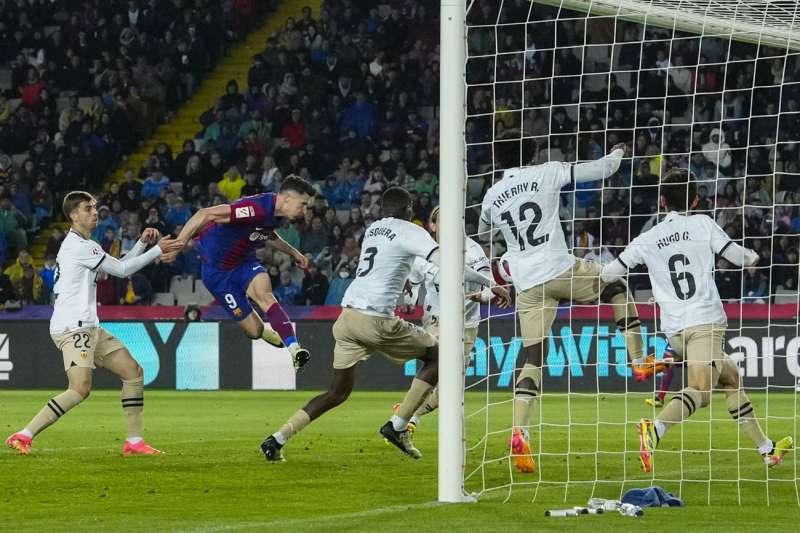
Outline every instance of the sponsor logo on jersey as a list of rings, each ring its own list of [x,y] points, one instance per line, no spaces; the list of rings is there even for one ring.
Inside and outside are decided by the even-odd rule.
[[[254,208],[251,206],[244,206],[235,208],[235,218],[244,218],[251,217],[255,215]]]
[[[249,240],[253,242],[258,241],[265,241],[270,240],[270,234],[266,233],[263,233],[259,231],[255,231],[250,234],[249,239]]]

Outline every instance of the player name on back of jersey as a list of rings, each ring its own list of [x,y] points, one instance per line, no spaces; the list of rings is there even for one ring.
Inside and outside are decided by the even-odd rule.
[[[371,227],[367,232],[366,237],[384,237],[391,241],[396,237],[396,233],[391,229],[387,227]]]
[[[500,207],[508,200],[513,198],[519,194],[533,192],[539,192],[539,183],[533,181],[516,184],[512,186],[508,189],[498,194],[492,205],[496,208]]]
[[[656,242],[658,249],[661,249],[681,241],[690,240],[690,234],[687,230],[683,232],[675,232],[666,236],[659,238]]]

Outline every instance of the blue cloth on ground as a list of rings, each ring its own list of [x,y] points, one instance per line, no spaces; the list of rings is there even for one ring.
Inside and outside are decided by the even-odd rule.
[[[642,507],[680,507],[684,506],[684,502],[673,494],[657,486],[644,489],[632,489],[627,491],[622,498],[622,503],[628,503]]]

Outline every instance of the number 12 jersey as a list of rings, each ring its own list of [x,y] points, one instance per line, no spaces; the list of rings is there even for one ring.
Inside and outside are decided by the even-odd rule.
[[[482,202],[481,225],[501,230],[506,242],[507,250],[505,255],[515,287],[520,292],[551,280],[573,266],[575,259],[567,247],[559,216],[560,190],[572,180],[572,165],[558,162],[550,162],[535,166],[511,168],[504,171],[503,178],[492,186],[486,193]]]
[[[618,260],[629,269],[644,263],[647,267],[654,297],[661,310],[661,326],[666,335],[670,337],[689,327],[708,324],[727,324],[726,316],[715,284],[714,273],[715,254],[721,254],[732,241],[722,229],[710,218],[704,215],[683,215],[670,211],[663,220],[647,232],[636,237],[620,255]]]

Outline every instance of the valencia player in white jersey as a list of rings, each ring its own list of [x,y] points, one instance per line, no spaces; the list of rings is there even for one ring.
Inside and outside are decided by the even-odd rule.
[[[504,258],[517,293],[516,301],[523,341],[524,364],[515,381],[514,402],[514,424],[510,446],[517,469],[528,474],[536,469],[530,450],[528,430],[535,400],[540,394],[542,383],[542,366],[546,355],[547,337],[554,322],[560,299],[586,304],[598,300],[612,304],[616,324],[624,336],[629,356],[638,379],[643,379],[662,369],[655,364],[653,355],[644,358],[640,322],[635,304],[624,283],[617,281],[607,283],[600,280],[600,265],[574,257],[567,247],[559,214],[560,193],[563,187],[575,183],[603,180],[617,171],[625,152],[625,144],[614,146],[610,154],[598,160],[576,164],[552,162],[531,166],[505,169],[501,179],[488,190],[482,202],[479,233],[486,241],[498,231],[502,232],[507,248]]]
[[[440,304],[439,297],[440,269],[435,265],[420,258],[415,258],[408,280],[408,288],[412,298],[411,303],[416,303],[420,287],[425,287],[425,295],[423,305],[423,328],[435,337],[439,338],[439,326]],[[465,369],[470,362],[471,352],[475,343],[481,318],[480,303],[487,303],[496,297],[498,305],[504,308],[510,306],[511,298],[504,287],[484,288],[479,284],[465,283],[465,291],[467,298],[464,303],[464,317],[463,354]],[[465,256],[464,263],[467,268],[490,275],[491,271],[491,263],[480,244],[470,238],[466,238],[464,252]],[[434,388],[423,404],[414,414],[409,422],[408,429],[415,432],[421,417],[432,412],[438,408],[438,389]],[[439,206],[432,210],[428,223],[429,230],[433,232],[438,243],[438,222]],[[400,403],[394,405],[395,410],[399,409]]]
[[[282,448],[288,440],[317,418],[346,400],[353,388],[356,365],[377,352],[396,362],[418,359],[423,363],[397,412],[380,429],[381,436],[415,459],[422,457],[420,451],[415,448],[407,428],[409,420],[438,382],[438,341],[433,335],[394,314],[415,257],[439,265],[439,246],[425,229],[409,221],[412,215],[410,194],[404,189],[392,186],[382,196],[381,218],[367,228],[362,242],[360,260],[355,279],[348,288],[342,301],[342,311],[332,330],[335,342],[333,362],[333,379],[329,390],[313,398],[278,430],[262,442],[261,449],[268,461],[283,461]],[[492,279],[465,267],[465,281],[488,285]]]
[[[750,401],[742,388],[737,366],[724,351],[727,318],[715,284],[714,273],[715,258],[718,254],[737,266],[754,266],[758,260],[758,254],[737,244],[707,215],[687,213],[698,201],[695,183],[686,169],[672,169],[662,181],[660,189],[660,206],[666,213],[662,220],[647,232],[636,237],[615,261],[603,267],[602,276],[605,282],[612,282],[624,276],[628,269],[641,265],[647,266],[655,300],[659,307],[662,327],[677,357],[683,360],[688,370],[688,384],[672,398],[654,420],[643,418],[637,426],[640,443],[640,457],[643,470],[649,473],[653,468],[652,455],[660,440],[671,427],[690,417],[699,409],[709,405],[713,388],[718,385],[722,388],[729,413],[760,453],[768,466],[778,465],[793,444],[791,436],[774,443],[763,433]]]
[[[132,275],[165,253],[177,249],[178,241],[161,237],[156,230],[148,229],[130,252],[121,261],[109,255],[89,237],[97,224],[97,209],[95,200],[88,192],[74,191],[67,194],[63,202],[63,213],[71,223],[71,228],[64,240],[58,253],[54,292],[55,297],[54,310],[50,323],[51,337],[63,356],[63,362],[69,385],[66,391],[53,397],[22,430],[10,436],[6,441],[7,445],[25,456],[31,453],[32,439],[88,397],[92,386],[92,372],[99,366],[119,376],[122,382],[121,402],[128,430],[122,455],[153,455],[162,453],[143,441],[143,371],[121,342],[100,325],[97,314],[96,289],[96,278],[99,272],[122,278]],[[158,240],[157,244],[145,252],[146,247]]]

